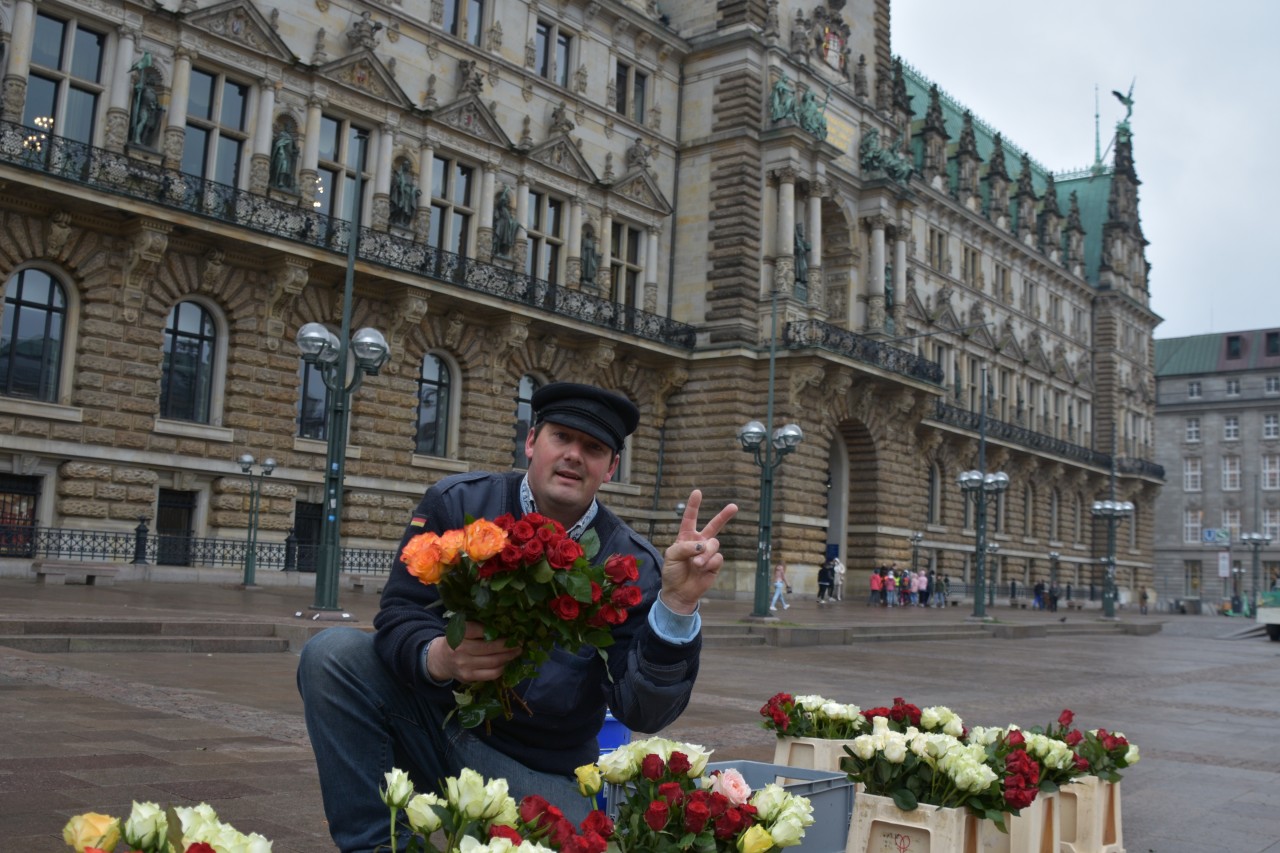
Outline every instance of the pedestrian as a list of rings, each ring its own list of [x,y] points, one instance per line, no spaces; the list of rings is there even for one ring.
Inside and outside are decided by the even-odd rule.
[[[835,576],[833,591],[836,601],[842,601],[847,569],[839,557],[836,556],[832,558],[832,563]]]
[[[921,606],[932,606],[932,599],[935,582],[935,575],[933,570],[930,570],[926,573],[922,573],[924,576],[924,581],[923,594],[921,600]]]
[[[1048,592],[1048,604],[1049,612],[1057,612],[1058,608],[1058,603],[1061,593],[1061,589],[1055,579],[1050,584]]]
[[[1148,592],[1146,587],[1142,587],[1140,590],[1140,615],[1147,615],[1148,611]]]
[[[818,592],[817,603],[820,605],[827,603],[831,599],[834,584],[835,572],[834,567],[831,560],[827,560],[820,566],[818,574]]]
[[[888,607],[891,589],[893,580],[890,574],[890,570],[887,566],[880,569],[881,581],[881,597],[880,602],[882,607]]]
[[[923,570],[916,573],[914,584],[914,591],[913,595],[916,606],[921,607],[926,606],[928,602],[928,577]]]
[[[1040,610],[1045,609],[1045,598],[1046,588],[1043,581],[1039,581],[1034,585],[1033,604],[1033,609]]]
[[[870,589],[867,606],[878,605],[882,603],[883,595],[883,583],[882,568],[876,567],[871,570],[869,581]]]
[[[724,563],[717,535],[738,509],[729,503],[699,530],[700,490],[691,491],[676,538],[663,554],[596,499],[599,488],[615,474],[625,440],[638,427],[639,409],[625,396],[593,386],[552,382],[532,394],[533,420],[523,448],[529,462],[527,472],[469,472],[448,476],[429,488],[408,523],[402,546],[419,533],[460,529],[470,518],[525,517],[535,512],[562,525],[575,540],[587,533],[599,538],[601,556],[623,554],[637,559],[642,600],[615,629],[607,661],[592,648],[576,654],[558,649],[534,679],[519,687],[520,699],[511,719],[497,718],[481,728],[461,728],[453,686],[499,679],[505,666],[522,653],[499,639],[485,640],[485,626],[470,621],[455,648],[446,638],[438,588],[413,578],[400,558],[391,566],[372,634],[353,627],[333,627],[316,634],[303,649],[297,675],[308,733],[316,757],[325,812],[332,838],[342,853],[367,853],[386,846],[388,811],[378,790],[393,766],[406,770],[417,785],[437,788],[467,767],[506,781],[513,798],[539,793],[579,819],[587,814],[574,777],[575,767],[595,761],[606,708],[631,730],[658,731],[671,724],[688,704],[699,662],[701,621],[696,609]]]
[[[774,566],[773,576],[774,593],[769,607],[769,611],[776,611],[779,602],[784,610],[790,607],[786,600],[785,594],[790,591],[790,584],[786,574],[786,561],[780,561]]]
[[[897,606],[898,598],[898,585],[899,579],[896,570],[896,564],[891,564],[887,571],[884,588],[887,593],[887,607],[893,607]]]

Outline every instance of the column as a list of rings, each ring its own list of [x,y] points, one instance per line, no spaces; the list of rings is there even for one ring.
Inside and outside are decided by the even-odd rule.
[[[314,205],[318,180],[318,153],[323,101],[319,97],[312,95],[308,100],[303,143],[301,168],[299,177],[304,206]]]
[[[566,279],[569,287],[578,288],[581,284],[581,232],[583,217],[583,199],[579,196],[574,196],[571,200],[570,208],[569,227],[567,238],[567,264]]]
[[[894,236],[893,285],[893,303],[891,315],[894,321],[894,334],[901,334],[906,317],[907,299],[907,239],[909,232],[909,223],[904,222],[897,225]]]
[[[428,137],[421,143],[419,163],[418,188],[420,192],[418,208],[415,217],[415,231],[417,239],[425,241],[429,239],[431,223],[431,201],[433,197],[434,153],[434,139]]]
[[[8,43],[8,63],[3,82],[3,119],[12,122],[22,122],[34,29],[35,5],[31,0],[18,0],[14,12],[12,33]]]
[[[375,229],[384,230],[388,227],[390,219],[390,183],[392,175],[392,168],[394,133],[393,128],[388,125],[383,125],[378,129],[376,142],[370,146],[375,152],[373,162],[366,164],[366,169],[373,173],[372,225]]]
[[[494,200],[495,174],[494,165],[486,164],[482,169],[480,206],[478,211],[479,221],[477,232],[477,258],[486,262],[492,262],[492,231]]]
[[[132,64],[138,30],[121,25],[118,29],[117,47],[111,71],[108,105],[103,143],[107,149],[117,153],[122,152],[128,136],[129,113],[131,89],[130,80],[130,68]],[[16,54],[10,60],[11,71],[17,59]],[[15,42],[18,37],[15,30]]]
[[[607,206],[602,209],[600,223],[600,233],[598,237],[598,248],[600,252],[600,260],[596,278],[596,283],[599,293],[607,298],[612,298],[613,290],[612,274],[613,228],[612,212]]]
[[[270,185],[270,163],[272,154],[274,113],[276,85],[271,79],[264,78],[259,81],[258,90],[258,102],[250,170],[250,192],[264,193]]]
[[[647,229],[644,278],[643,310],[652,313],[657,314],[658,278],[658,265],[659,227],[651,224]]]
[[[886,218],[880,214],[870,218],[871,235],[870,266],[868,278],[868,308],[867,331],[871,333],[883,333],[885,324],[885,304],[884,281]]]
[[[185,124],[188,107],[191,65],[196,53],[190,48],[179,46],[175,51],[175,61],[166,126],[162,145],[166,168],[180,168],[185,134]]]
[[[794,286],[795,186],[796,173],[794,169],[784,168],[778,172],[779,182],[777,211],[778,215],[776,234],[776,252],[774,288],[782,295],[790,295]]]
[[[810,244],[808,283],[808,304],[812,307],[824,307],[825,303],[823,275],[821,266],[823,257],[821,220],[823,194],[826,188],[820,177],[811,182],[808,203],[808,211],[806,231]]]
[[[513,253],[517,270],[525,270],[528,266],[528,236],[526,226],[528,221],[529,191],[528,180],[523,174],[517,177],[516,194],[516,213],[517,225],[516,240]],[[538,270],[534,269],[535,275]]]

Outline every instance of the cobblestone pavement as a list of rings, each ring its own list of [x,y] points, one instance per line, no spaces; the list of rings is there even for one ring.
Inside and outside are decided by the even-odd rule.
[[[708,648],[690,709],[664,734],[716,749],[716,758],[772,759],[773,739],[759,727],[759,706],[776,690],[816,693],[870,707],[901,696],[919,705],[946,704],[972,724],[1043,724],[1070,707],[1082,725],[1122,731],[1141,747],[1142,759],[1125,777],[1123,811],[1126,846],[1130,853],[1280,853],[1280,762],[1275,757],[1280,718],[1280,645],[1259,637],[1236,638],[1250,623],[1214,616],[1139,615],[1122,610],[1121,619],[1163,621],[1163,631],[1155,635],[1080,634],[1021,640],[990,639],[862,643],[846,646]],[[30,653],[0,648],[0,849],[37,853],[66,850],[59,833],[67,817],[90,809],[124,816],[132,799],[175,803],[208,801],[230,824],[274,838],[276,853],[332,851],[324,824],[317,782],[294,684],[295,654]],[[109,587],[40,587],[26,580],[0,579],[0,617],[53,615],[157,617],[171,615],[303,622],[314,594],[307,588],[266,586],[251,591],[209,584],[119,584]],[[781,615],[797,625],[963,624],[966,608],[881,610],[850,600],[823,607],[802,599]],[[990,613],[1003,621],[1093,625],[1096,613],[1047,614],[996,607]],[[711,601],[705,607],[706,622],[734,622],[751,610],[748,602]],[[368,626],[377,598],[344,592],[342,602],[360,625]]]

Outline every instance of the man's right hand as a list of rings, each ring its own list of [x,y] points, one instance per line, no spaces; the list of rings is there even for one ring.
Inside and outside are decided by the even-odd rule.
[[[522,649],[507,647],[502,639],[485,641],[483,626],[477,622],[467,622],[463,640],[456,649],[451,648],[445,637],[441,636],[431,641],[427,651],[427,672],[434,681],[445,683],[455,680],[466,683],[492,681],[500,677],[506,664],[520,656]]]

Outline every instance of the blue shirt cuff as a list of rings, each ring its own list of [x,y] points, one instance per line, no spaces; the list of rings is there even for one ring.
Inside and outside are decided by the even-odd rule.
[[[650,626],[662,640],[677,645],[690,643],[698,636],[701,626],[701,619],[698,611],[688,615],[676,613],[666,606],[659,595],[649,612],[648,619]]]

